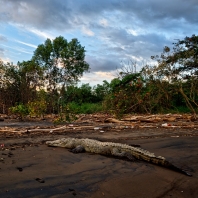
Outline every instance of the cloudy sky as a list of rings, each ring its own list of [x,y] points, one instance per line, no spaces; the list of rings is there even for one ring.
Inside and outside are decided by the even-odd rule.
[[[89,83],[93,85],[100,83],[104,80],[110,80],[115,77],[116,68],[120,67],[122,62],[126,64],[131,61],[137,62],[139,68],[146,63],[149,63],[151,55],[156,55],[162,52],[163,47],[167,45],[171,47],[175,39],[182,39],[186,36],[197,35],[198,29],[198,0],[0,0],[0,60],[12,62],[15,64],[19,61],[30,60],[36,47],[44,42],[47,38],[53,39],[58,36],[63,36],[69,41],[73,38],[77,38],[86,51],[86,60],[90,66],[90,72],[81,79],[83,83]]]

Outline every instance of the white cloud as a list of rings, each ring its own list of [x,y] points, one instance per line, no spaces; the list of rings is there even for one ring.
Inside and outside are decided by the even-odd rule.
[[[54,39],[55,37],[53,34],[49,33],[46,31],[41,31],[37,29],[33,28],[26,28],[28,31],[40,37],[45,39],[49,38],[50,39]]]
[[[138,35],[138,31],[137,30],[129,29],[128,28],[127,33],[134,35],[132,36],[137,36]]]
[[[7,48],[17,51],[28,54],[31,54],[32,56],[32,52],[27,50],[27,49],[22,48],[18,47],[14,46],[16,47],[11,47],[7,45],[1,44],[3,46],[6,48]]]
[[[129,60],[131,60],[135,61],[140,62],[144,61],[144,58],[140,56],[138,57],[139,56],[128,55],[127,53],[126,57],[127,56]]]
[[[24,42],[17,40],[15,40],[15,42],[28,46],[33,48],[37,48],[37,46],[29,43]]]
[[[94,32],[87,28],[88,27],[83,26],[82,29],[82,33],[89,36],[94,36]]]
[[[1,59],[4,63],[8,63],[6,62],[10,63],[12,61],[7,57],[2,57],[4,58],[0,58],[0,61]]]
[[[99,78],[111,80],[114,78],[115,78],[115,74],[114,74],[111,72],[104,72],[98,71],[100,72],[95,72],[95,73]]]
[[[99,23],[101,25],[104,27],[107,27],[109,25],[107,20],[103,18],[103,19],[100,20]]]
[[[92,86],[99,84],[102,84],[100,83],[104,80],[107,80],[109,82],[116,77],[115,73],[111,72],[92,72],[90,73],[85,73],[83,77],[79,80],[81,80],[81,83],[88,83]]]

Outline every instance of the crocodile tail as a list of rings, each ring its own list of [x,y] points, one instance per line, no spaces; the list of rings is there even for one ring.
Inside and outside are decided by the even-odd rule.
[[[186,175],[188,176],[192,176],[193,175],[180,168],[174,165],[166,160],[165,160],[163,164],[163,166],[167,168],[175,171]]]

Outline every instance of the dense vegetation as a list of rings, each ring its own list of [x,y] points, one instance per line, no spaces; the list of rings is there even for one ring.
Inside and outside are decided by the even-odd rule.
[[[16,65],[0,62],[0,113],[7,113],[11,111],[20,115],[21,117],[28,114],[39,116],[49,113],[57,113],[61,114],[61,119],[63,114],[69,119],[77,113],[92,113],[96,111],[104,111],[113,113],[119,117],[126,113],[153,113],[176,112],[190,112],[196,115],[198,107],[198,36],[192,35],[191,37],[187,37],[173,44],[173,50],[166,46],[161,55],[154,56],[150,57],[158,63],[154,66],[146,65],[137,73],[135,62],[128,66],[123,67],[118,76],[109,83],[103,80],[103,84],[92,87],[88,84],[84,84],[78,87],[76,83],[83,74],[85,72],[89,70],[89,66],[85,61],[85,51],[76,38],[69,42],[61,36],[53,40],[47,39],[44,44],[38,46],[31,60],[20,62]]]

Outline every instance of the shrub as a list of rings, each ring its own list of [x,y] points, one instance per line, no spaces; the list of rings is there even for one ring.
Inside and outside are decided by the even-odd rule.
[[[29,114],[29,111],[26,105],[20,104],[13,107],[10,107],[10,111],[14,114],[20,117],[18,118],[21,120],[23,120],[23,118]]]

